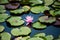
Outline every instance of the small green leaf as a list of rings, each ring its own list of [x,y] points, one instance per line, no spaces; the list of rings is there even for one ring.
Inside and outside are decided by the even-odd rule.
[[[20,35],[27,35],[31,33],[31,29],[28,27],[24,27],[26,26],[20,28]]]
[[[20,32],[18,28],[14,28],[11,30],[11,34],[14,36],[19,36],[20,34]]]
[[[44,33],[41,33],[34,35],[34,37],[45,37],[47,35]]]
[[[46,38],[48,40],[53,40],[55,38],[51,35],[47,35]]]
[[[0,4],[5,4],[10,2],[7,0],[0,0]]]
[[[21,17],[17,16],[13,16],[6,21],[8,22],[12,25],[10,26],[19,26],[23,24],[24,24],[24,22]]]
[[[28,6],[24,6],[21,8],[25,10],[23,11],[26,12],[30,10],[30,7]]]
[[[4,32],[2,33],[1,34],[1,40],[7,40],[8,37],[8,40],[11,40],[11,35],[9,33],[5,32]]]
[[[50,23],[50,24],[56,21],[56,18],[54,17],[42,16],[39,18],[40,23],[41,22],[46,23]]]
[[[50,8],[46,6],[36,6],[31,8],[31,12],[38,14],[38,13],[42,12],[42,14],[45,10],[49,10]]]
[[[44,0],[45,4],[46,6],[47,4],[47,6],[52,4],[54,1],[55,0]]]
[[[25,11],[22,9],[17,9],[15,10],[14,10],[9,11],[13,14],[21,14]]]
[[[11,17],[7,14],[0,14],[0,22],[4,22],[8,17]]]
[[[33,23],[33,28],[39,29],[43,29],[47,27],[46,25],[39,23],[41,22],[35,22],[37,23]]]
[[[0,32],[1,32],[5,29],[4,26],[0,25]]]

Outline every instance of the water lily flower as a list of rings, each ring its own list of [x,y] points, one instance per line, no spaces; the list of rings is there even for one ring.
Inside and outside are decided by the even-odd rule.
[[[25,25],[29,25],[27,24],[32,23],[33,19],[33,17],[31,16],[27,16],[25,21],[28,23]]]

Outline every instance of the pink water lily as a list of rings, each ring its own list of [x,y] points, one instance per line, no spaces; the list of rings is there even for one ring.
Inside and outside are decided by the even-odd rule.
[[[29,25],[27,24],[32,23],[33,19],[33,17],[31,16],[27,16],[25,21],[28,23],[25,25]]]

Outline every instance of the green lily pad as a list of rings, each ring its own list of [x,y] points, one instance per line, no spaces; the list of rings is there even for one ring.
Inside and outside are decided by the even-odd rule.
[[[9,16],[8,14],[0,14],[0,22],[4,22]]]
[[[7,0],[0,0],[0,4],[5,4],[10,2]]]
[[[60,2],[56,2],[52,5],[57,5],[55,6],[60,5]]]
[[[53,16],[55,16],[54,10],[50,10],[50,14]]]
[[[35,22],[37,23],[33,23],[33,28],[40,29],[45,29],[47,26],[43,24],[39,23],[41,22]]]
[[[0,31],[1,33],[4,29],[4,26],[0,25]]]
[[[46,40],[43,38],[33,37],[34,38],[27,39],[30,40]]]
[[[45,4],[46,6],[47,4],[47,6],[52,4],[54,1],[55,0],[44,0]]]
[[[21,14],[25,11],[22,9],[17,9],[15,10],[14,10],[9,11],[13,14]]]
[[[55,38],[51,35],[47,35],[46,38],[48,40],[53,40]]]
[[[51,6],[55,8],[55,10],[60,10],[60,2],[55,1],[53,5]]]
[[[16,40],[26,40],[30,38],[30,36],[25,36],[27,37],[18,37],[14,39]]]
[[[6,12],[5,7],[4,5],[0,5],[0,14],[3,13],[5,13]]]
[[[26,26],[20,28],[20,35],[29,35],[31,33],[31,29],[28,27],[24,27]]]
[[[3,14],[7,11],[5,10],[0,10],[0,14],[2,14],[3,12]]]
[[[60,9],[59,11],[55,11],[55,15],[60,15]]]
[[[20,34],[20,32],[18,28],[14,28],[11,30],[11,34],[14,36],[19,36]]]
[[[40,23],[41,22],[46,23],[50,23],[50,24],[56,21],[56,18],[54,17],[42,16],[39,18]]]
[[[5,6],[4,5],[0,5],[0,11],[1,9],[4,10],[5,8]]]
[[[24,22],[21,17],[17,16],[13,16],[6,21],[9,22],[11,26],[19,26],[23,24],[24,24]]]
[[[36,6],[31,8],[31,12],[38,14],[38,13],[42,12],[42,14],[45,10],[49,10],[50,8],[46,6]]]
[[[6,39],[11,40],[11,35],[9,33],[5,32],[1,33],[1,40],[8,40]]]
[[[33,4],[32,5],[42,4],[44,2],[41,0],[32,0],[28,1]]]
[[[60,11],[57,11],[51,10],[50,13],[52,16],[56,16],[60,15]]]
[[[34,35],[34,37],[45,37],[47,35],[44,33],[41,33]]]
[[[29,0],[21,0],[21,2],[20,2],[22,5],[27,4],[29,4]]]
[[[24,37],[20,40],[26,40],[30,38],[30,36],[26,36],[28,37]]]
[[[24,12],[26,12],[30,10],[30,7],[28,6],[24,6],[22,7],[24,10]]]

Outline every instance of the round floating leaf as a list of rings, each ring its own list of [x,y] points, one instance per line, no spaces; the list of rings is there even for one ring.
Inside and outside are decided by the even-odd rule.
[[[18,37],[13,40],[26,40],[30,38],[30,36],[25,36],[27,37]]]
[[[5,8],[5,6],[4,5],[0,5],[0,10],[4,10]]]
[[[8,22],[12,25],[10,26],[19,26],[23,24],[24,24],[24,22],[21,17],[17,16],[13,16],[6,21]]]
[[[20,35],[29,35],[31,33],[31,29],[28,27],[21,27],[20,30]]]
[[[20,5],[20,3],[8,3],[10,4],[6,4],[5,7],[8,9],[17,9]]]
[[[17,9],[15,10],[14,10],[9,11],[13,14],[21,14],[25,11],[22,9]]]
[[[55,15],[60,15],[60,11],[55,11]]]
[[[4,29],[4,26],[0,25],[0,31],[1,33]]]
[[[39,23],[41,22],[35,22],[37,23],[33,23],[33,28],[39,29],[43,29],[47,27],[46,25]]]
[[[24,37],[20,40],[26,40],[30,38],[30,36],[26,36],[28,37]]]
[[[1,40],[11,40],[11,35],[9,33],[5,32],[4,32],[2,33],[1,34]]]
[[[5,4],[10,2],[7,0],[0,0],[0,4]]]
[[[29,6],[24,6],[22,7],[26,13],[28,10],[29,12],[30,8]]]
[[[50,14],[53,16],[55,16],[54,10],[50,10]]]
[[[33,37],[34,38],[27,39],[30,40],[46,40],[43,38]]]
[[[47,35],[46,38],[48,40],[53,40],[55,38],[51,35]]]
[[[45,4],[46,6],[47,4],[47,6],[52,4],[54,1],[55,0],[44,0]]]
[[[9,16],[8,14],[0,14],[0,22],[4,22]]]
[[[34,6],[36,7],[32,7],[31,10],[32,12],[37,14],[41,12],[44,12],[45,10],[49,10],[49,7],[45,6]]]
[[[44,33],[41,33],[34,35],[34,37],[45,37],[47,35]]]
[[[55,2],[53,5],[57,6],[60,5],[60,2]]]
[[[20,34],[20,32],[18,28],[15,28],[11,30],[11,34],[14,36],[19,36]]]
[[[40,22],[47,23],[52,23],[56,21],[56,18],[54,17],[43,16],[42,15],[39,19]]]
[[[41,4],[44,2],[41,0],[30,0],[29,2],[33,4],[31,5]]]

